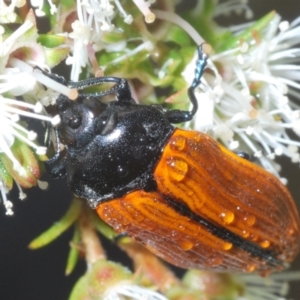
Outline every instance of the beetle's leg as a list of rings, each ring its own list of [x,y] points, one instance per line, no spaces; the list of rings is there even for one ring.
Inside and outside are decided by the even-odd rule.
[[[60,143],[58,135],[58,131],[56,127],[55,129],[56,141],[56,151],[55,155],[45,162],[45,166],[48,173],[54,178],[61,178],[65,176],[66,174],[66,162],[67,164],[66,157],[66,152],[64,151],[60,151]]]
[[[165,115],[171,123],[180,123],[190,121],[198,110],[198,103],[194,92],[197,86],[200,84],[203,73],[207,63],[208,55],[202,51],[202,45],[201,45],[197,47],[198,53],[198,58],[196,63],[195,76],[193,81],[191,85],[188,89],[188,95],[193,107],[191,111],[176,110],[172,110],[166,111]]]
[[[239,151],[234,151],[234,153],[240,157],[245,159],[251,162],[255,161],[254,160],[253,156],[250,154],[244,151],[241,151],[237,150]]]
[[[129,236],[128,235],[126,232],[123,232],[119,234],[115,237],[114,236],[114,241],[117,242],[118,242],[124,238]]]
[[[45,127],[44,142],[44,146],[48,148],[49,148],[51,143],[51,139],[52,125],[51,126],[50,122],[46,122]]]

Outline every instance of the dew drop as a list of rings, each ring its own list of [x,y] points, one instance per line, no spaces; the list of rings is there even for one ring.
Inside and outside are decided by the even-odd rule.
[[[258,236],[254,234],[251,234],[250,237],[251,240],[255,242],[256,241],[258,240]]]
[[[180,225],[177,227],[181,230],[184,230],[186,228],[182,225]]]
[[[117,172],[120,177],[125,177],[128,173],[128,169],[126,167],[119,165],[117,168]]]
[[[250,236],[250,232],[249,232],[245,230],[242,231],[242,235],[244,238],[248,238]]]
[[[149,144],[147,147],[148,150],[151,151],[155,151],[156,149],[156,145],[154,144]]]
[[[186,138],[182,136],[178,136],[174,138],[173,138],[170,144],[170,146],[172,150],[183,151],[185,149],[186,145]]]
[[[145,217],[140,213],[138,213],[138,212],[134,214],[134,220],[138,222],[140,222],[144,221]]]
[[[235,217],[234,213],[230,211],[225,211],[227,212],[222,212],[220,215],[220,217],[224,220],[222,221],[226,224],[230,224],[234,221]]]
[[[227,251],[231,249],[232,249],[233,245],[232,243],[226,242],[223,244],[223,249]]]
[[[254,225],[256,222],[256,217],[252,215],[250,215],[245,217],[244,216],[244,220],[246,224],[250,227]]]
[[[213,258],[211,261],[211,266],[215,267],[216,266],[221,265],[223,262],[224,261],[220,258]]]
[[[190,196],[191,196],[195,193],[194,190],[191,189],[187,191],[187,195]]]
[[[261,242],[260,245],[262,248],[269,248],[270,246],[270,242],[271,241],[265,240]]]
[[[171,232],[171,236],[174,237],[178,234],[178,232],[174,230]]]
[[[188,171],[188,165],[186,161],[182,159],[176,158],[171,158],[168,162],[169,170],[169,174],[171,179],[178,182],[184,179]]]
[[[245,271],[250,273],[255,271],[256,267],[254,264],[248,264],[245,269]]]
[[[179,244],[180,248],[184,250],[185,251],[189,250],[193,248],[194,244],[192,241],[188,240],[179,240]]]
[[[112,211],[110,206],[104,206],[103,211],[104,216],[109,216],[107,215],[111,214]]]
[[[196,132],[198,133],[193,136],[193,140],[197,143],[200,143],[202,140],[202,134],[198,132]]]

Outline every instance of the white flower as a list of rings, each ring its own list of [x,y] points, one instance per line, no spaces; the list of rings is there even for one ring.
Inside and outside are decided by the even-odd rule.
[[[107,290],[103,296],[103,300],[157,300],[167,300],[167,298],[160,294],[154,291],[152,291],[148,288],[143,288],[135,285],[123,284],[117,284],[107,289]]]
[[[0,188],[1,198],[3,202],[3,204],[6,210],[6,215],[13,215],[13,208],[12,210],[13,205],[11,201],[7,199],[7,196],[8,190],[6,186],[2,180],[0,180]]]
[[[214,16],[216,17],[220,15],[227,15],[231,12],[236,12],[234,13],[240,14],[245,11],[245,15],[246,19],[250,19],[253,17],[253,13],[251,9],[249,8],[248,4],[248,0],[229,0],[222,3],[218,3],[214,11]]]
[[[4,0],[0,0],[0,23],[10,23],[15,22],[17,15],[15,12],[15,8],[17,7],[18,8],[24,6],[24,4],[27,2],[24,0],[16,0],[10,1],[10,3],[11,4],[7,5]]]
[[[236,39],[235,43],[226,50],[210,56],[209,67],[215,72],[205,74],[201,88],[205,92],[205,97],[198,92],[199,109],[192,126],[198,130],[205,130],[216,138],[221,140],[224,145],[233,150],[240,149],[252,153],[257,157],[264,168],[278,176],[279,167],[273,160],[275,156],[284,155],[290,157],[292,162],[298,163],[300,159],[299,149],[300,143],[288,136],[287,129],[293,130],[296,134],[300,136],[300,86],[299,82],[300,74],[300,50],[297,46],[300,41],[300,17],[290,24],[281,21],[280,17],[274,13],[270,13],[266,18],[272,21],[266,23],[264,27],[259,30],[255,29],[255,23],[235,27],[234,32],[237,36],[241,35],[240,40]],[[194,60],[185,69],[183,75],[190,84],[194,75]],[[252,39],[246,40],[242,35],[250,26],[254,26]],[[292,102],[288,96],[296,97],[296,101]]]
[[[154,22],[155,18],[155,14],[150,11],[149,6],[157,1],[153,0],[149,0],[147,1],[139,0],[132,0],[140,10],[143,14],[145,18],[145,22],[147,23],[151,23]]]
[[[108,45],[101,40],[103,32],[109,32],[116,30],[113,21],[116,14],[115,7],[126,23],[130,24],[133,20],[131,15],[126,13],[119,0],[77,0],[77,11],[78,19],[71,24],[73,31],[68,36],[73,40],[72,55],[67,60],[67,64],[72,65],[71,76],[71,80],[78,81],[82,68],[88,66],[89,59],[93,61],[93,57],[95,49],[98,51],[104,48],[109,51],[113,51],[113,49],[119,49],[116,51],[120,51],[120,46],[124,48],[126,45],[126,41],[117,43],[116,45],[112,44]],[[146,22],[153,22],[155,18],[154,14],[149,9],[149,7],[154,0],[146,2],[142,0],[134,0],[134,2],[145,16]]]
[[[238,47],[210,56],[213,63],[218,66],[223,81],[217,83],[219,94],[214,93],[215,104],[214,125],[213,129],[216,137],[221,139],[226,146],[232,149],[242,143],[259,158],[264,167],[277,175],[277,169],[269,162],[277,155],[286,155],[294,162],[300,162],[298,150],[299,142],[291,139],[285,129],[292,129],[299,136],[299,105],[295,103],[290,103],[288,95],[299,96],[300,84],[295,81],[300,79],[300,69],[297,65],[300,61],[300,48],[294,48],[300,41],[300,29],[298,25],[300,18],[291,24],[290,28],[286,27],[286,22],[280,23],[279,15],[274,15],[273,19],[262,32],[257,32],[257,37],[253,37],[252,41],[243,43]],[[232,131],[236,135],[223,135],[223,131]],[[278,28],[284,28],[279,24],[285,24],[284,29],[278,32]],[[213,78],[207,78],[213,84]]]
[[[300,272],[284,272],[276,274],[272,274],[271,276],[264,278],[249,274],[249,275],[244,274],[238,277],[233,275],[234,279],[241,283],[245,288],[245,293],[243,297],[239,297],[235,300],[250,300],[254,299],[265,300],[287,300],[286,295],[288,294],[289,286],[288,282],[295,281],[299,281],[300,277]]]
[[[88,48],[90,37],[90,33],[91,29],[83,24],[78,20],[72,23],[73,32],[69,33],[69,37],[74,40],[73,45],[73,57],[69,56],[66,61],[66,64],[72,65],[71,76],[71,80],[78,81],[82,68],[86,66],[88,62]]]
[[[38,97],[43,96],[42,100],[46,103],[53,103],[53,99],[49,100],[49,95],[53,95],[53,89],[58,93],[69,94],[72,90],[42,74],[40,70],[35,70],[33,66],[45,67],[45,55],[41,46],[37,42],[37,31],[35,25],[35,20],[32,12],[29,12],[24,23],[10,35],[5,38],[0,38],[0,149],[2,160],[7,158],[11,163],[7,163],[5,169],[10,165],[13,167],[9,171],[4,171],[9,173],[16,183],[20,191],[20,199],[24,199],[27,196],[22,192],[21,185],[24,187],[29,187],[37,183],[39,173],[37,163],[34,167],[25,169],[23,165],[24,161],[18,158],[12,149],[13,146],[17,141],[34,149],[37,155],[44,155],[46,152],[46,147],[39,146],[35,141],[37,135],[35,132],[28,130],[20,120],[20,117],[32,118],[51,123],[55,126],[60,121],[58,117],[52,117],[48,116]],[[9,189],[5,180],[9,180],[8,177],[0,179],[0,192],[8,215],[12,215],[12,203],[7,199],[6,195]],[[44,86],[50,87],[52,91],[47,93]],[[30,155],[25,148],[20,152]],[[22,95],[23,101],[14,98]],[[74,94],[71,98],[76,98],[77,95],[76,90]],[[4,34],[4,28],[2,27],[1,35]],[[22,60],[18,59],[22,56]]]
[[[30,0],[32,6],[35,7],[36,7],[35,12],[36,16],[40,17],[45,16],[45,12],[42,9],[44,5],[44,0]],[[47,0],[47,1],[50,6],[50,10],[51,14],[53,14],[57,12],[57,8],[56,7],[51,0]]]

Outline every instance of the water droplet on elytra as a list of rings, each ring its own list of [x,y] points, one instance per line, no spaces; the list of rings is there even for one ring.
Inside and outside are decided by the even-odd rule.
[[[258,240],[258,236],[254,234],[252,234],[251,233],[250,238],[252,241],[257,241]]]
[[[141,222],[144,221],[145,218],[144,215],[140,214],[142,213],[136,212],[133,217],[135,218],[133,219],[137,222]]]
[[[183,249],[185,251],[189,250],[193,248],[194,244],[192,241],[188,240],[179,240],[179,242],[178,242],[181,249]]]
[[[254,225],[256,222],[256,217],[252,215],[250,215],[245,217],[244,216],[244,220],[246,224],[250,227]]]
[[[187,195],[190,196],[191,196],[195,193],[194,190],[191,189],[187,191]]]
[[[230,224],[234,221],[235,217],[234,213],[230,211],[225,211],[227,212],[222,212],[220,215],[220,217],[224,220],[222,221],[226,224]]]
[[[173,156],[168,162],[169,172],[170,178],[178,182],[184,179],[188,171],[188,164],[185,160],[178,158],[174,158]]]
[[[244,238],[248,238],[250,234],[251,233],[245,230],[242,231],[242,235]]]
[[[186,138],[182,136],[178,136],[174,138],[173,138],[170,143],[170,146],[172,150],[183,151],[185,149],[186,145]]]
[[[270,246],[270,241],[266,240],[265,240],[261,242],[260,241],[260,246],[263,248],[269,248]]]
[[[171,236],[174,237],[178,234],[178,232],[174,230],[171,232]]]
[[[211,259],[211,264],[210,265],[215,267],[216,266],[221,265],[223,262],[224,261],[220,258],[215,258]]]
[[[256,266],[252,264],[248,264],[245,269],[245,271],[250,273],[255,271],[256,267]]]
[[[231,249],[232,249],[233,245],[232,243],[226,242],[223,244],[223,249],[227,251]]]

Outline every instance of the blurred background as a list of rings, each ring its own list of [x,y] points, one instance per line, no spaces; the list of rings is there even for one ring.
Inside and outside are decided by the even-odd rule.
[[[64,274],[69,247],[69,241],[72,235],[72,229],[47,247],[32,251],[27,248],[30,241],[48,228],[65,213],[73,196],[68,188],[65,180],[52,180],[45,174],[42,179],[49,182],[49,187],[47,191],[43,191],[38,188],[34,188],[27,191],[27,198],[22,202],[18,200],[18,192],[14,190],[10,195],[9,199],[14,199],[14,216],[6,216],[4,208],[0,204],[0,300],[33,300],[37,299],[50,300],[56,299],[60,300],[67,299],[70,292],[75,282],[85,270],[85,262],[81,261],[73,274],[67,277]],[[291,21],[300,15],[300,0],[250,0],[249,3],[254,12],[255,20],[271,10],[277,10],[281,15],[283,19]],[[282,159],[281,164],[283,168],[282,176],[288,178],[288,186],[300,209],[300,165],[290,163],[288,159]],[[104,241],[109,258],[129,264],[127,259],[120,250],[109,242]],[[300,300],[300,281],[292,284],[288,299]],[[240,21],[234,14],[221,20],[223,24],[236,24]],[[292,266],[291,270],[300,270],[300,256]]]

